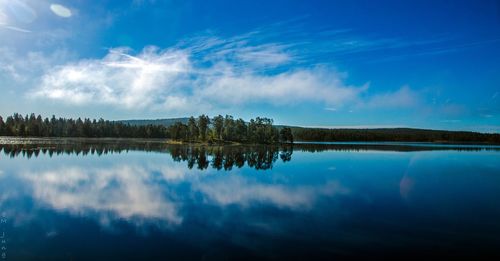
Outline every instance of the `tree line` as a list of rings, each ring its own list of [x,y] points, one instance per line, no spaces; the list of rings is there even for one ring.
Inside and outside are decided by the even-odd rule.
[[[106,137],[115,138],[149,138],[170,139],[178,141],[210,143],[222,143],[229,142],[263,144],[291,143],[295,140],[304,141],[396,141],[431,142],[476,142],[500,144],[500,134],[492,134],[462,131],[447,131],[403,128],[387,129],[329,129],[274,126],[272,119],[258,117],[247,122],[241,119],[235,119],[229,115],[224,116],[220,115],[212,118],[205,115],[201,115],[197,117],[190,117],[187,121],[174,123],[168,126],[157,124],[136,125],[124,122],[99,119],[86,119],[57,118],[53,116],[49,118],[43,118],[39,115],[32,114],[23,116],[18,112],[4,119],[0,115],[0,136],[37,137],[77,137],[100,138]]]
[[[301,128],[295,127],[291,130],[296,140],[305,141],[322,141],[326,142],[345,141],[374,141],[413,142],[476,142],[500,144],[500,134],[493,134],[464,131],[453,131],[435,130],[417,129],[405,128],[383,129],[331,129],[309,128]]]
[[[4,119],[0,115],[0,136],[37,137],[76,137],[99,138],[105,137],[122,138],[160,138],[191,142],[201,142],[218,143],[231,142],[268,144],[293,142],[293,137],[291,129],[287,127],[279,129],[273,126],[273,119],[258,117],[247,122],[241,119],[235,119],[229,115],[224,116],[220,115],[212,118],[205,115],[197,117],[190,117],[187,123],[177,122],[169,126],[151,124],[138,126],[116,121],[89,119],[56,118],[54,115],[49,119],[33,113],[25,116],[17,113]]]

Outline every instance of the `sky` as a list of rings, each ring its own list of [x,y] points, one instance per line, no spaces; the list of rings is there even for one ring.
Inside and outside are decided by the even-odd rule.
[[[118,119],[149,119],[179,117],[204,114],[211,116],[228,114],[245,119],[261,116],[273,118],[275,123],[302,126],[370,128],[387,127],[409,127],[490,132],[500,132],[500,0],[462,1],[369,1],[313,1],[287,1],[125,0],[58,0],[0,0],[0,113],[4,118],[16,112],[24,114],[33,112],[46,116]]]

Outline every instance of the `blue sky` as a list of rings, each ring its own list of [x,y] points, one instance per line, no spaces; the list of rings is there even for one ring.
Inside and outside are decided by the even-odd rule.
[[[412,127],[500,132],[500,1],[202,1],[174,1],[146,0],[94,1],[0,0],[0,115],[36,112],[47,116],[84,117],[115,119],[179,117],[204,113],[211,115],[228,114],[247,119],[257,116],[273,117],[277,123],[305,126],[348,127]]]

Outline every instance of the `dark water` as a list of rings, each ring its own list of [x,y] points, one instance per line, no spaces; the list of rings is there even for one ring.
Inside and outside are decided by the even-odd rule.
[[[300,144],[293,147],[234,146],[218,147],[167,145],[148,143],[129,144],[111,142],[105,143],[34,145],[0,145],[0,212],[4,217],[0,226],[0,236],[4,235],[5,260],[180,260],[301,259],[305,260],[334,259],[411,259],[437,257],[467,257],[476,259],[500,257],[500,151],[497,147],[467,146],[458,147],[403,144],[318,144],[314,145]]]

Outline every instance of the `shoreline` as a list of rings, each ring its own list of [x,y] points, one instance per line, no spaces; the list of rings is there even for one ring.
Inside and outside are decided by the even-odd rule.
[[[122,138],[106,137],[98,138],[76,137],[22,137],[4,136],[0,136],[0,145],[28,145],[32,144],[49,145],[63,145],[85,143],[131,143],[129,144],[140,143],[142,144],[149,143],[171,145],[194,145],[217,146],[229,146],[233,145],[238,146],[253,145],[251,146],[260,145],[266,146],[281,145],[290,145],[290,143],[280,143],[266,144],[256,143],[224,142],[191,142],[157,138]]]
[[[171,145],[189,145],[212,146],[257,146],[294,145],[379,145],[393,145],[420,146],[424,145],[433,146],[500,146],[498,143],[472,142],[462,142],[440,141],[429,142],[427,141],[296,141],[292,143],[261,144],[257,143],[222,142],[221,143],[213,142],[191,142],[157,138],[125,138],[103,137],[97,138],[75,137],[24,137],[0,136],[0,145],[33,145],[37,144],[42,145],[65,145],[87,143],[124,143],[135,144],[139,143],[143,144],[147,143]]]

